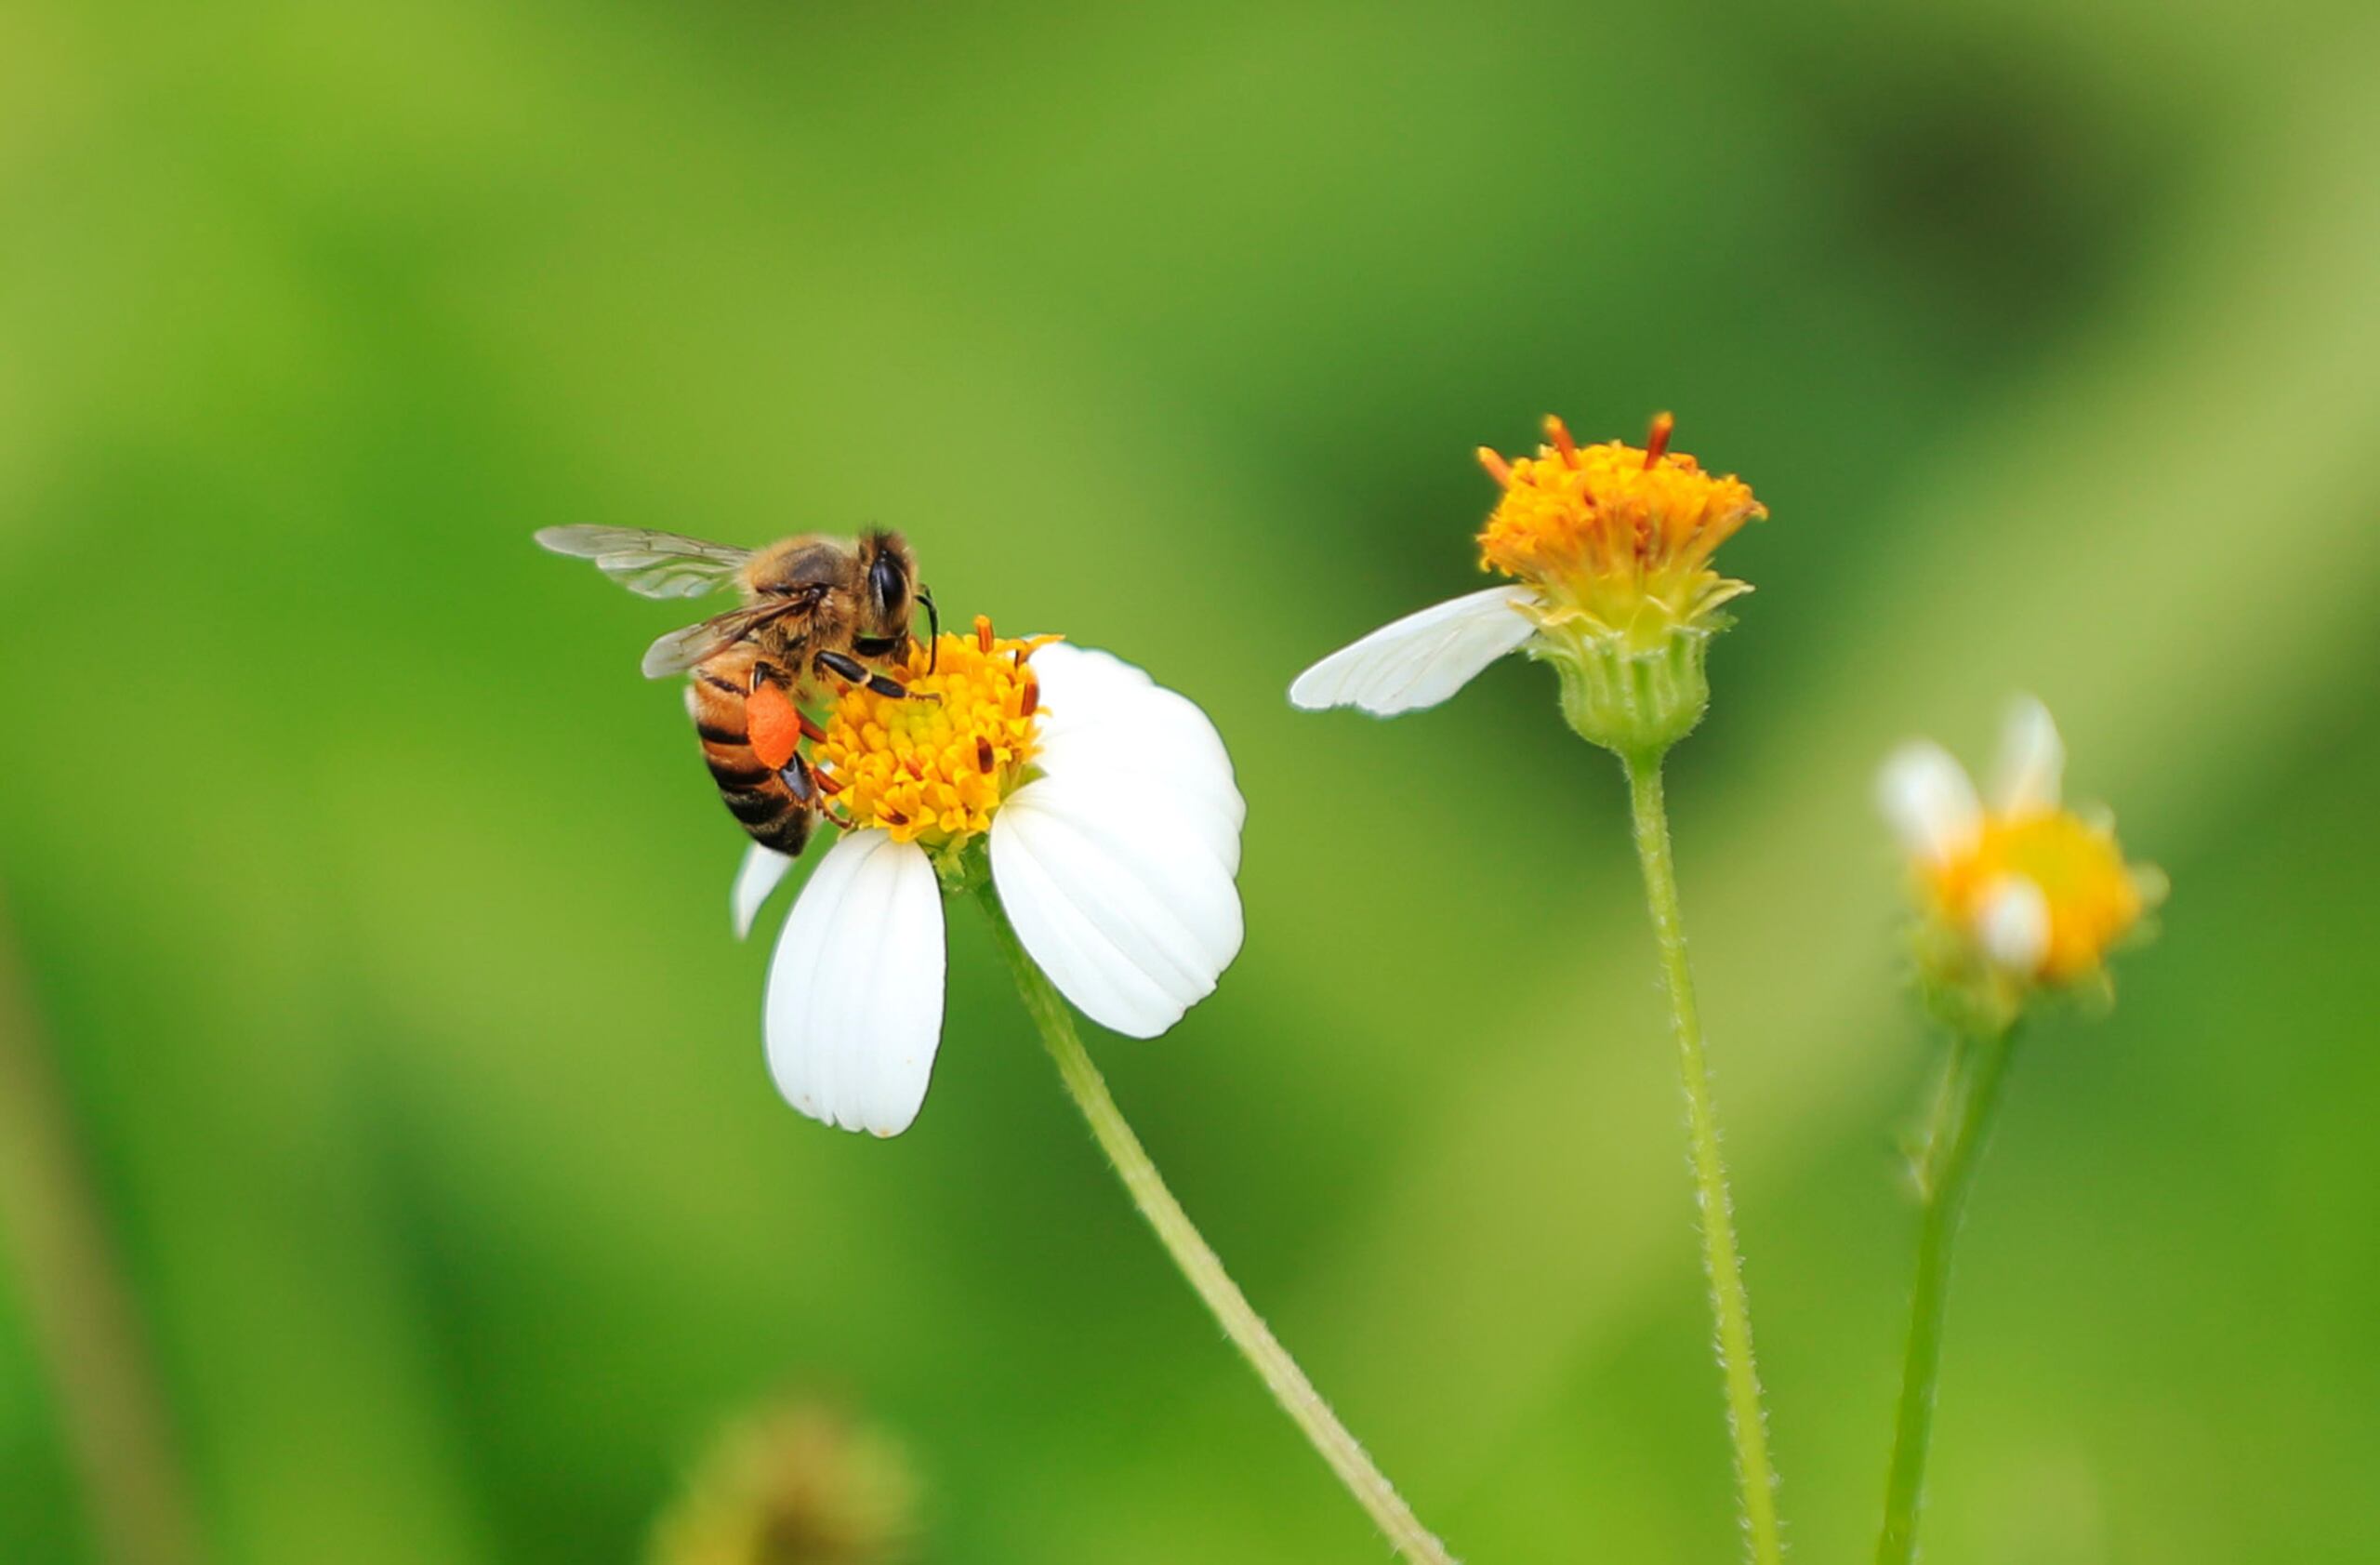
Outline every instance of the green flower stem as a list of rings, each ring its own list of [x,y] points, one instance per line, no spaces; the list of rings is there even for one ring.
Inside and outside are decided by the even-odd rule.
[[[1659,751],[1623,756],[1630,787],[1635,842],[1671,1004],[1680,1061],[1704,1254],[1750,1558],[1759,1565],[1778,1565],[1783,1555],[1775,1481],[1754,1355],[1750,1315],[1680,908],[1665,805]]]
[[[0,1237],[10,1239],[33,1341],[50,1379],[66,1440],[88,1508],[97,1554],[115,1565],[190,1565],[201,1557],[199,1535],[166,1411],[66,1101],[32,1001],[24,992],[4,922],[0,922]]]
[[[1079,1040],[1069,1007],[1024,948],[988,879],[980,879],[972,885],[1030,1013],[1067,1089],[1139,1208],[1180,1268],[1281,1406],[1405,1559],[1434,1565],[1453,1565],[1447,1549],[1421,1522],[1337,1417],[1244,1295],[1168,1188],[1148,1155],[1117,1106]]]
[[[1918,1183],[1923,1205],[1911,1315],[1881,1535],[1876,1555],[1878,1565],[1908,1565],[1916,1556],[1916,1534],[1937,1396],[1952,1249],[1984,1143],[2001,1098],[2012,1050],[2009,1033],[1959,1039],[1950,1068],[1945,1106],[1920,1164]]]

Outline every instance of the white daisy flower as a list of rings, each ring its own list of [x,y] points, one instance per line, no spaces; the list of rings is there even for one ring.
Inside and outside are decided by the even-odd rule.
[[[972,636],[945,635],[932,657],[918,647],[903,675],[907,699],[855,688],[841,695],[809,758],[842,834],[803,886],[778,942],[766,990],[765,1032],[770,1068],[782,1094],[805,1115],[887,1137],[906,1129],[920,1108],[940,1040],[945,974],[944,887],[984,864],[1025,950],[1068,1001],[1099,1024],[1134,1038],[1160,1035],[1212,989],[1242,944],[1242,911],[1236,886],[1245,806],[1219,734],[1197,705],[1110,655],[1050,640],[998,641],[981,618]],[[732,897],[740,934],[792,862],[757,846],[748,852]]]
[[[2029,696],[2011,704],[1990,792],[1980,792],[1956,760],[1930,740],[1908,743],[1885,763],[1878,782],[1878,803],[1911,860],[1922,905],[1934,924],[2003,978],[2021,984],[2065,984],[2097,975],[2107,953],[2162,895],[2162,878],[2152,869],[2127,864],[2109,823],[2070,812],[2060,803],[2065,750],[2056,724],[2041,702]]]
[[[1501,657],[1524,647],[1555,664],[1563,678],[1565,716],[1591,741],[1623,750],[1662,749],[1693,726],[1708,699],[1701,661],[1708,637],[1726,623],[1720,606],[1750,589],[1710,567],[1717,546],[1765,511],[1739,479],[1705,474],[1692,458],[1666,448],[1673,420],[1662,414],[1641,449],[1617,441],[1580,448],[1557,418],[1545,420],[1549,442],[1535,458],[1506,458],[1483,447],[1478,457],[1505,492],[1479,536],[1483,564],[1514,579],[1403,617],[1312,666],[1290,686],[1291,702],[1309,710],[1349,705],[1383,717],[1439,704]]]

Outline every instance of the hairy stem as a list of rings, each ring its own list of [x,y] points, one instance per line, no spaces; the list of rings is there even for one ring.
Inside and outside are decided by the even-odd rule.
[[[1908,1565],[1916,1556],[1916,1535],[1937,1387],[1953,1246],[1983,1146],[2001,1098],[2012,1047],[2008,1034],[1959,1040],[1946,1102],[1920,1167],[1919,1188],[1923,1204],[1911,1313],[1881,1534],[1876,1554],[1877,1565]]]
[[[1252,1306],[1173,1197],[1084,1049],[1066,1003],[1024,948],[988,879],[974,887],[1029,1012],[1068,1091],[1140,1210],[1181,1270],[1277,1401],[1404,1558],[1431,1565],[1453,1565],[1448,1550],[1421,1522],[1332,1411]]]
[[[1679,1055],[1701,1236],[1749,1557],[1759,1565],[1778,1565],[1782,1556],[1781,1532],[1762,1395],[1756,1369],[1749,1308],[1681,912],[1658,754],[1625,757],[1636,845],[1673,1016]]]

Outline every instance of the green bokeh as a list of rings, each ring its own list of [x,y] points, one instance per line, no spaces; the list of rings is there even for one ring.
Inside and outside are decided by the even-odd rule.
[[[35,0],[0,15],[0,884],[192,1465],[213,1557],[231,1565],[624,1561],[718,1422],[787,1384],[828,1387],[906,1438],[930,1486],[932,1559],[969,1563],[1372,1561],[1384,1553],[1167,1268],[1063,1101],[978,929],[955,926],[945,1048],[925,1116],[890,1145],[812,1126],[775,1100],[756,1038],[763,950],[729,942],[723,892],[741,841],[709,795],[672,690],[636,679],[636,654],[669,619],[526,542],[562,521],[663,525],[741,541],[874,521],[907,529],[945,608],[1118,648],[1217,718],[1248,795],[1248,948],[1216,997],[1160,1042],[1094,1041],[1120,1099],[1240,1280],[1428,1519],[1475,1561],[1726,1559],[1734,1523],[1668,1054],[1613,768],[1560,728],[1544,670],[1501,666],[1447,709],[1390,725],[1289,710],[1288,677],[1358,630],[1474,583],[1467,537],[1489,497],[1471,446],[1524,446],[1546,409],[1601,438],[1676,408],[1682,446],[1752,479],[1775,513],[1726,555],[1760,589],[1713,655],[1714,713],[1678,759],[1672,796],[1797,1555],[1858,1558],[1876,1511],[1911,1224],[1890,1154],[1932,1054],[1893,967],[1897,872],[1868,801],[1877,758],[1916,730],[1979,753],[2008,690],[2038,690],[2066,723],[2077,791],[2108,800],[2176,886],[2162,941],[2124,963],[2114,1015],[2036,1039],[1980,1185],[1952,1319],[1927,1559],[2058,1564],[2380,1558],[2380,1147],[2373,1137],[2380,543],[2380,34],[2366,7],[1696,5],[1014,9],[588,4],[156,7]],[[53,1405],[15,1291],[0,1287],[0,1560],[89,1558]]]

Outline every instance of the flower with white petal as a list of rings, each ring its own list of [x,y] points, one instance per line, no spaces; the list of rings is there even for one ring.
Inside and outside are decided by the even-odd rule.
[[[808,1116],[887,1136],[907,1128],[920,1107],[940,1039],[945,972],[943,895],[985,872],[1026,952],[1066,999],[1096,1022],[1133,1037],[1159,1035],[1212,989],[1242,943],[1242,913],[1236,884],[1244,807],[1223,741],[1198,707],[1112,656],[1050,639],[1001,640],[979,618],[973,636],[944,635],[936,648],[915,647],[900,674],[906,698],[854,686],[839,696],[808,759],[841,835],[802,888],[778,943],[766,988],[765,1032],[771,1070],[783,1095]],[[740,932],[792,862],[755,846],[736,881],[734,904]]]
[[[2060,802],[2065,750],[2055,723],[2040,701],[2023,696],[2010,707],[1988,798],[1949,753],[1928,740],[1907,744],[1887,761],[1879,778],[1879,803],[1912,861],[1927,935],[1920,946],[1929,982],[2009,1015],[2030,988],[2070,986],[2101,977],[2107,955],[2162,897],[2164,882],[2154,869],[2127,864],[2109,823],[2068,811]]]
[[[1721,607],[1751,588],[1716,573],[1710,562],[1720,543],[1766,512],[1742,481],[1704,472],[1691,457],[1667,449],[1673,419],[1658,416],[1643,448],[1616,442],[1580,447],[1558,418],[1546,418],[1547,443],[1535,457],[1509,460],[1484,447],[1478,458],[1505,491],[1479,535],[1482,565],[1514,580],[1408,615],[1321,660],[1291,684],[1290,700],[1308,710],[1352,705],[1382,717],[1438,704],[1507,653],[1523,649],[1557,666],[1566,717],[1585,738],[1625,754],[1659,753],[1692,729],[1708,702],[1704,658],[1708,639],[1728,622]]]

